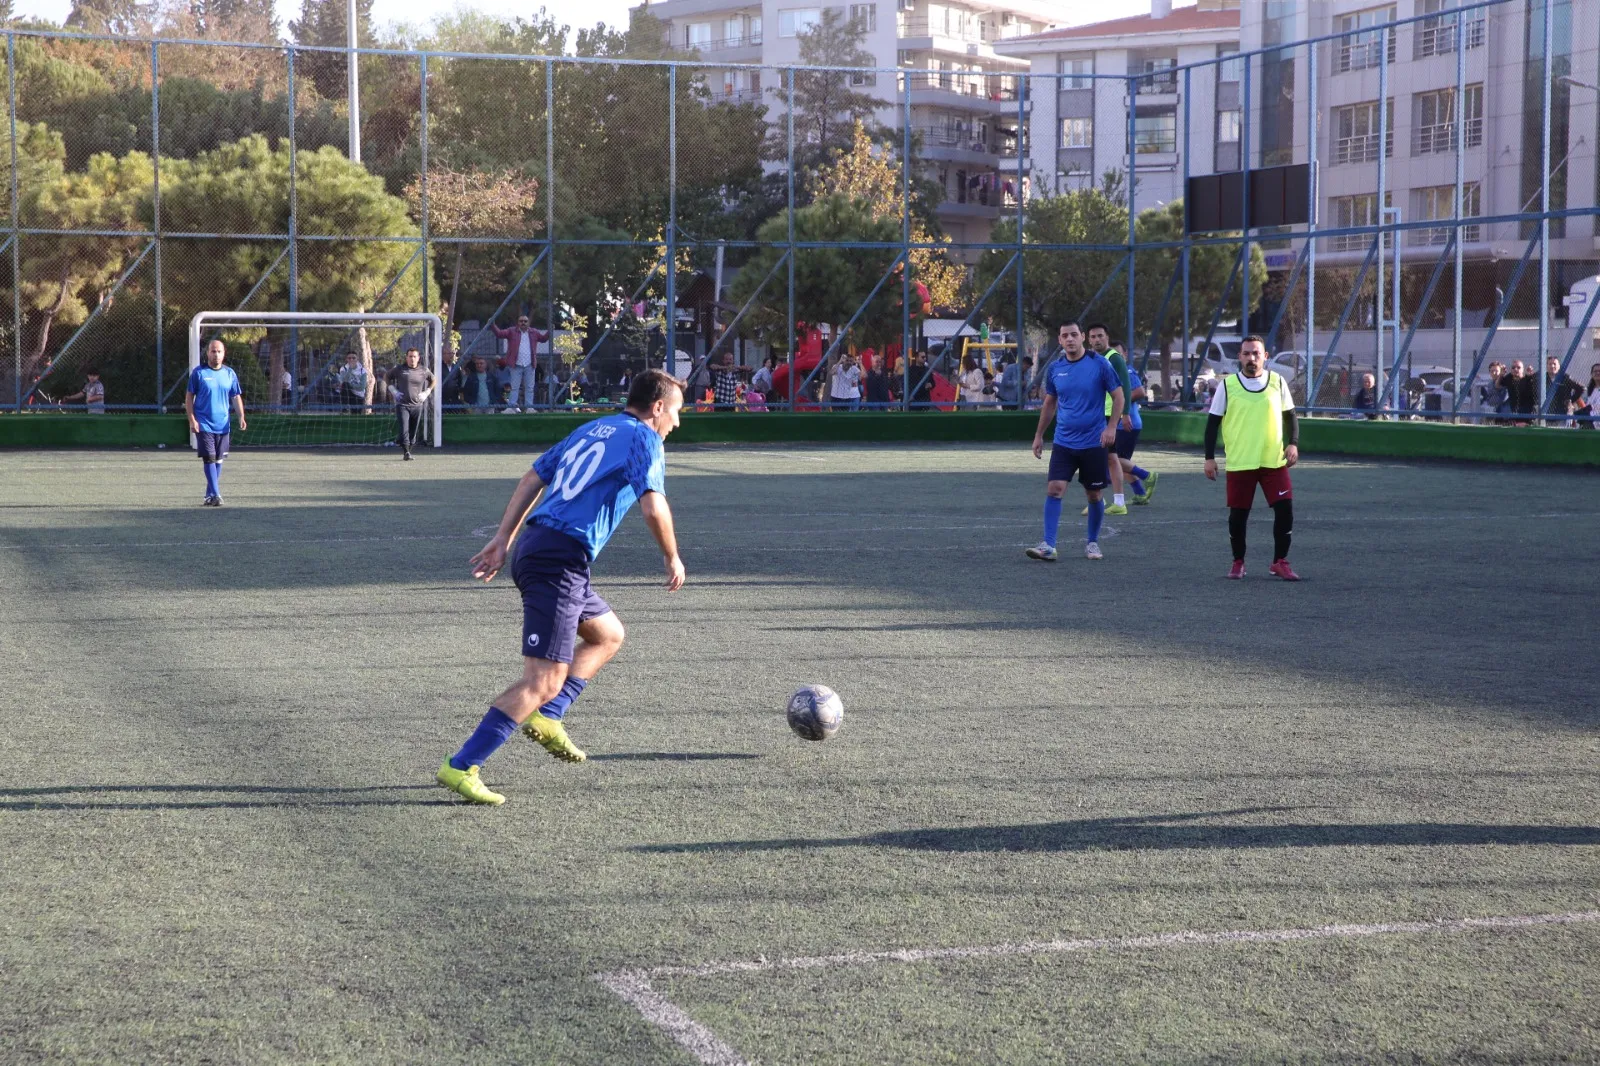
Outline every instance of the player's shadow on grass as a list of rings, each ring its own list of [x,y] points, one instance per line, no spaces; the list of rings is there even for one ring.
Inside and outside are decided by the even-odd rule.
[[[856,837],[809,839],[799,838],[637,846],[634,851],[661,853],[727,851],[757,851],[866,846],[940,852],[1062,852],[1372,846],[1600,845],[1600,827],[1434,823],[1229,825],[1196,825],[1195,820],[1295,809],[1263,808],[1258,809],[1079,820],[1036,824],[960,827],[889,831]]]
[[[0,811],[248,809],[298,807],[419,806],[453,803],[450,798],[390,797],[370,794],[393,792],[434,791],[435,785],[394,785],[333,787],[203,784],[155,784],[151,785],[77,785],[0,788]],[[54,797],[131,793],[179,795],[239,794],[262,797],[257,799],[127,801],[63,800]]]

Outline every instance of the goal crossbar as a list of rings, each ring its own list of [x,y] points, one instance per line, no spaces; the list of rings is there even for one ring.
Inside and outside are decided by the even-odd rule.
[[[201,338],[206,326],[270,328],[288,326],[346,325],[358,327],[370,324],[409,323],[424,326],[428,336],[428,363],[436,379],[430,404],[433,448],[442,447],[442,357],[444,324],[439,314],[426,312],[322,312],[202,311],[191,317],[188,334],[189,364],[191,371],[201,362]]]

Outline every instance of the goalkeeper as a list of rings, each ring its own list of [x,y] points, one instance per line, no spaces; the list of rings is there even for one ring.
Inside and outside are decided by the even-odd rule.
[[[394,398],[398,433],[397,443],[402,447],[404,461],[412,460],[411,449],[414,445],[425,407],[436,384],[432,371],[420,365],[420,352],[416,347],[406,349],[404,366],[395,366],[386,377]]]

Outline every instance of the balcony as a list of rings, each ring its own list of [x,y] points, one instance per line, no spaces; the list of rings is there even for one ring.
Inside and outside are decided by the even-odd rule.
[[[1378,67],[1384,55],[1386,40],[1387,61],[1392,65],[1396,57],[1396,36],[1393,30],[1350,34],[1342,38],[1336,47],[1336,73],[1342,73]]]
[[[973,130],[958,130],[942,126],[913,126],[913,132],[921,136],[923,145],[922,155],[925,159],[977,165],[993,165],[1017,159],[1015,146],[996,146],[976,139]]]
[[[759,105],[764,102],[765,94],[763,89],[713,89],[710,93],[708,102],[714,105],[736,106],[747,105]]]
[[[1457,146],[1456,124],[1451,122],[1416,127],[1414,135],[1413,155],[1440,154],[1454,152]],[[1472,118],[1465,122],[1466,147],[1477,147],[1482,144],[1483,128],[1483,118]]]
[[[1378,156],[1379,134],[1375,133],[1335,139],[1333,143],[1332,161],[1334,165],[1377,162]],[[1393,157],[1393,129],[1391,126],[1384,141],[1386,157]]]
[[[690,42],[689,46],[704,56],[726,62],[759,61],[763,39],[761,33],[753,33],[740,36],[711,39]]]
[[[907,81],[912,106],[920,105],[962,109],[987,114],[1017,114],[1017,88],[990,85],[988,78],[980,75],[929,72],[924,74],[912,74]]]
[[[1138,96],[1146,96],[1175,95],[1177,91],[1177,76],[1175,72],[1156,72],[1138,77],[1135,84],[1135,91]]]
[[[1454,227],[1439,227],[1441,228],[1418,229],[1409,231],[1409,244],[1413,246],[1443,246],[1448,243]],[[1482,228],[1479,224],[1460,226],[1460,239],[1462,243],[1477,243],[1482,241]]]
[[[1456,15],[1442,18],[1425,20],[1417,25],[1414,40],[1414,58],[1418,60],[1438,55],[1452,54],[1455,50],[1457,41]],[[1479,11],[1479,16],[1466,23],[1465,32],[1467,50],[1483,47],[1486,40],[1486,21]]]

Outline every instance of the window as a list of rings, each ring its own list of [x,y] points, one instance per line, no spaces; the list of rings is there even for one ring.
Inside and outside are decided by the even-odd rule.
[[[851,4],[849,8],[849,16],[850,22],[863,32],[871,33],[876,31],[876,4],[871,2],[866,4]]]
[[[1338,107],[1332,109],[1331,122],[1333,164],[1375,162],[1378,158],[1378,142],[1380,126],[1377,100]],[[1393,112],[1393,98],[1386,102],[1388,126],[1384,147],[1384,155],[1392,158],[1394,129]]]
[[[1415,189],[1412,194],[1414,215],[1419,221],[1455,219],[1454,203],[1455,189],[1453,184]],[[1411,230],[1411,243],[1423,245],[1443,245],[1448,243],[1453,227]],[[1463,184],[1462,199],[1462,219],[1480,215],[1480,186],[1478,182],[1468,182]],[[1481,225],[1459,226],[1461,242],[1475,242],[1481,240]]]
[[[1340,73],[1379,66],[1384,50],[1390,63],[1395,60],[1395,33],[1393,29],[1362,32],[1351,32],[1395,21],[1398,11],[1394,4],[1339,16],[1336,20],[1336,30],[1348,34],[1336,42],[1336,71]]]
[[[803,8],[782,10],[778,11],[778,33],[780,38],[791,38],[800,36],[808,32],[820,22],[820,8]]]
[[[1064,57],[1059,60],[1058,70],[1061,75],[1070,75],[1062,78],[1060,88],[1065,89],[1088,89],[1093,87],[1094,58],[1070,58]]]
[[[731,47],[742,43],[743,33],[743,26],[742,19],[735,17],[723,20],[723,40],[724,44]]]
[[[762,40],[762,19],[760,15],[754,15],[749,18],[748,29],[749,43],[754,44],[759,44]]]
[[[1461,15],[1453,10],[1462,0],[1421,0],[1417,13],[1432,15],[1449,10],[1449,13],[1422,20],[1416,24],[1414,39],[1414,58],[1419,59],[1455,52],[1458,36],[1457,25]],[[1483,8],[1468,13],[1464,31],[1466,48],[1471,49],[1480,47],[1485,43],[1486,23]]]
[[[1242,71],[1244,60],[1238,57],[1237,49],[1229,46],[1218,46],[1217,55],[1223,61],[1218,64],[1218,81],[1223,82],[1238,82],[1242,80]]]
[[[1155,112],[1143,112],[1136,114],[1134,130],[1134,151],[1139,154],[1162,153],[1176,153],[1176,112],[1172,110]]]
[[[1456,94],[1454,88],[1415,94],[1413,155],[1453,152],[1457,146]],[[1481,146],[1483,135],[1483,84],[1476,83],[1465,87],[1463,125],[1466,147]]]
[[[909,67],[913,66],[915,62],[914,54],[911,50],[897,50],[897,65],[904,67]]]
[[[1241,139],[1242,115],[1240,109],[1219,111],[1217,115],[1217,143],[1238,143]]]
[[[712,39],[712,27],[710,23],[692,23],[686,25],[684,41],[686,48],[704,48],[709,47]]]
[[[877,80],[875,72],[852,72],[849,76],[849,82],[851,86],[862,87],[867,87],[876,86]]]
[[[1381,222],[1375,192],[1351,196],[1331,198],[1330,205],[1334,228],[1376,227]],[[1334,251],[1366,250],[1373,240],[1370,234],[1357,233],[1340,235],[1329,238],[1329,248]],[[1385,193],[1385,204],[1392,203],[1392,193]],[[1386,235],[1384,244],[1388,245],[1389,241]]]
[[[1090,148],[1093,144],[1093,118],[1068,118],[1062,120],[1062,132],[1060,146],[1064,148]]]
[[[1137,63],[1135,70],[1147,76],[1138,79],[1136,83],[1138,95],[1175,93],[1177,89],[1176,75],[1174,71],[1175,59],[1168,57],[1142,59]]]

